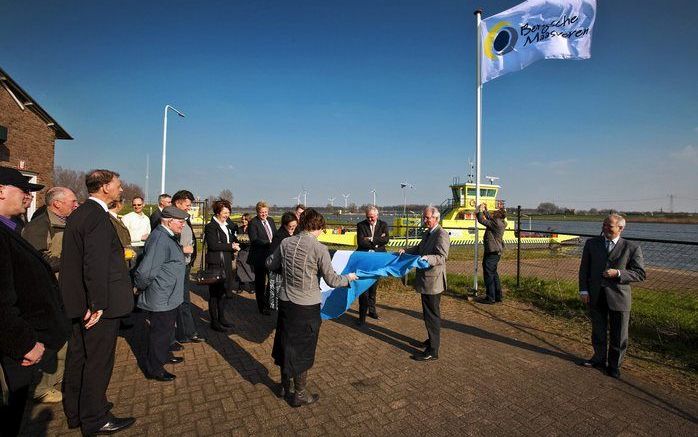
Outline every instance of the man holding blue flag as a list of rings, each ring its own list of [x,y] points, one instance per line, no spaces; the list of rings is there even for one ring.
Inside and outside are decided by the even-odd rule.
[[[423,211],[423,221],[427,229],[418,245],[410,248],[399,250],[400,255],[405,253],[419,256],[429,264],[429,268],[417,269],[414,284],[414,288],[421,296],[424,319],[429,338],[424,342],[425,350],[411,357],[416,361],[430,361],[438,359],[440,340],[440,301],[441,293],[447,289],[446,262],[450,246],[449,234],[439,224],[440,213],[437,208],[430,206]]]

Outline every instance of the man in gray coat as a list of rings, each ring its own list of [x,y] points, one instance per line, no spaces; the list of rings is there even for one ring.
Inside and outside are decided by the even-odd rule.
[[[450,246],[449,234],[439,224],[440,213],[437,208],[431,206],[426,208],[423,213],[423,220],[427,229],[418,245],[407,249],[400,249],[399,254],[407,253],[420,256],[429,263],[430,267],[426,269],[417,269],[414,284],[414,288],[421,296],[424,319],[429,338],[423,343],[425,347],[424,352],[411,356],[418,361],[428,361],[438,359],[440,340],[440,301],[441,293],[447,289],[446,262]]]
[[[164,369],[163,365],[167,363],[178,363],[183,361],[183,357],[172,357],[169,351],[170,339],[174,331],[178,308],[183,301],[186,270],[186,264],[184,255],[177,236],[182,232],[188,214],[172,205],[163,209],[161,215],[161,224],[154,229],[148,238],[144,247],[143,259],[135,271],[134,280],[136,287],[142,291],[138,298],[138,307],[146,311],[149,322],[148,349],[145,369],[147,378],[165,382],[174,380],[175,376]]]
[[[582,366],[606,370],[608,375],[615,378],[620,378],[620,367],[627,347],[629,318],[631,307],[631,290],[630,283],[645,280],[644,262],[640,245],[620,237],[625,225],[625,219],[617,214],[610,214],[603,222],[602,235],[585,241],[579,272],[579,287],[581,300],[588,305],[592,324],[592,344],[595,352],[592,358],[581,363]],[[607,334],[607,325],[611,328]]]
[[[486,298],[483,303],[493,304],[502,301],[502,289],[500,279],[497,271],[497,267],[504,249],[504,245],[503,236],[506,229],[506,210],[503,208],[498,209],[491,214],[487,211],[487,206],[484,202],[478,207],[477,221],[486,228],[483,239],[484,243],[484,252],[482,264],[483,268],[483,275],[486,288]]]

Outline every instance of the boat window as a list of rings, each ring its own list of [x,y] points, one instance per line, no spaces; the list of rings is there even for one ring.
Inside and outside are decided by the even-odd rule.
[[[476,195],[476,191],[475,188],[467,188],[467,195],[470,196],[474,196]]]

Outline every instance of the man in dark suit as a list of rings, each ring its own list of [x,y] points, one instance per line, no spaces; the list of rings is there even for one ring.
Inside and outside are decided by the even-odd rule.
[[[64,314],[58,284],[50,266],[41,254],[19,235],[18,228],[11,218],[26,211],[26,198],[31,199],[31,192],[40,190],[44,186],[29,183],[28,179],[16,169],[0,167],[0,366],[8,391],[6,401],[0,398],[0,435],[13,436],[19,434],[31,383],[43,361],[55,355],[64,345],[69,333],[69,324]]]
[[[595,352],[592,358],[581,363],[583,366],[606,370],[608,375],[615,378],[620,378],[620,367],[627,348],[629,318],[631,306],[631,290],[630,283],[645,280],[645,272],[642,252],[639,244],[620,238],[625,226],[625,219],[617,214],[610,214],[603,222],[602,235],[586,241],[583,252],[579,270],[579,287],[581,300],[588,306],[592,323],[592,344]]]
[[[440,301],[441,293],[447,289],[446,265],[450,244],[449,233],[439,225],[440,212],[434,207],[427,207],[423,213],[423,221],[427,229],[418,245],[407,249],[400,249],[399,254],[406,253],[420,256],[429,263],[430,267],[426,269],[417,269],[413,287],[421,296],[424,319],[429,338],[423,344],[426,350],[411,357],[416,361],[429,361],[438,359],[440,343]]]
[[[270,245],[276,230],[273,218],[268,216],[269,210],[268,205],[263,201],[259,201],[256,206],[257,215],[249,222],[248,233],[250,241],[250,251],[248,259],[248,263],[253,267],[255,275],[255,292],[258,309],[261,314],[270,315],[269,304],[269,297],[267,281],[268,273],[265,264],[266,259],[269,254]]]
[[[81,427],[83,434],[112,433],[127,428],[135,422],[135,418],[118,418],[112,415],[106,395],[114,364],[117,335],[121,318],[129,314],[133,307],[133,293],[121,243],[109,218],[108,204],[120,198],[122,190],[118,174],[108,170],[92,170],[86,177],[87,191],[91,196],[68,217],[64,233],[60,272],[60,285],[67,316],[72,319],[72,334],[68,344],[64,382],[64,393],[63,404],[69,427]]]
[[[166,193],[164,193],[158,196],[158,208],[151,214],[150,219],[151,225],[151,229],[155,229],[156,227],[160,225],[161,215],[162,210],[166,207],[171,205],[172,199],[170,195]]]
[[[357,224],[357,251],[365,251],[386,252],[385,246],[390,240],[387,222],[378,219],[378,209],[374,206],[368,206],[365,211],[366,220],[362,221]],[[378,282],[377,280],[368,290],[359,296],[359,318],[358,325],[361,326],[365,324],[367,312],[371,318],[377,319],[379,318],[375,307]]]

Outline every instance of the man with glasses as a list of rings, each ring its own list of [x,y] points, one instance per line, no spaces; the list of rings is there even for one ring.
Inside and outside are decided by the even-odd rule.
[[[121,220],[129,231],[130,235],[132,249],[136,252],[137,260],[141,257],[145,243],[151,231],[151,224],[150,219],[143,211],[145,205],[143,197],[138,196],[133,198],[132,203],[133,211],[123,216]]]
[[[56,277],[42,255],[20,236],[12,217],[26,212],[27,197],[31,202],[31,192],[42,190],[43,186],[29,183],[28,178],[13,168],[0,167],[0,365],[4,379],[2,386],[8,389],[6,403],[0,402],[0,434],[17,435],[20,430],[30,386],[40,363],[49,356],[54,354],[64,345],[69,333],[69,324],[62,310],[63,307]]]
[[[621,236],[626,224],[625,218],[618,214],[610,214],[603,222],[601,236],[588,239],[584,246],[579,271],[579,291],[582,302],[587,305],[592,323],[592,344],[594,352],[592,358],[581,362],[580,365],[604,371],[611,377],[619,379],[621,366],[628,344],[628,332],[631,303],[631,282],[643,281],[646,276],[641,248],[636,242],[625,240]]]
[[[425,347],[424,352],[413,355],[413,359],[419,361],[429,361],[438,359],[440,340],[440,301],[441,293],[447,289],[446,265],[450,244],[449,233],[439,225],[440,214],[437,208],[430,206],[423,211],[423,222],[427,229],[418,245],[407,249],[400,249],[399,254],[406,253],[420,256],[429,263],[430,267],[426,269],[417,269],[413,287],[421,296],[424,319],[429,338],[422,343]]]

